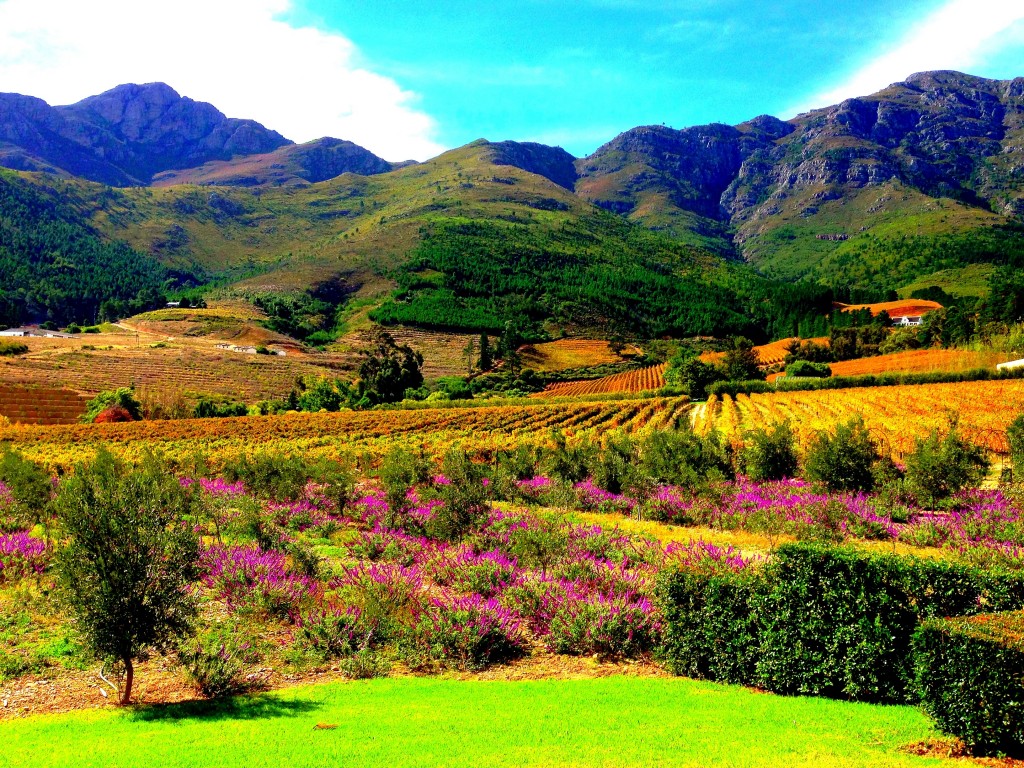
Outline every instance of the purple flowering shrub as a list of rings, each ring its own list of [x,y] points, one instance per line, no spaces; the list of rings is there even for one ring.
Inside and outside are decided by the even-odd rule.
[[[51,551],[42,540],[32,537],[26,532],[17,532],[10,534],[0,534],[0,582],[11,581],[27,576],[33,576],[41,574],[46,568],[51,556]]]
[[[426,658],[467,670],[476,670],[520,656],[526,651],[527,641],[520,617],[494,599],[487,599],[477,594],[464,597],[446,597],[433,599],[419,614],[413,636],[414,648]]]
[[[383,561],[396,563],[406,567],[411,566],[437,547],[436,543],[423,537],[413,536],[399,530],[390,529],[378,524],[372,530],[361,533],[359,538],[348,547],[352,555],[362,560],[373,562]]]
[[[288,555],[278,551],[264,551],[256,547],[225,547],[215,546],[207,550],[204,556],[206,569],[205,584],[217,598],[224,600],[230,611],[296,620],[303,605],[316,598],[320,592],[320,585],[309,577],[296,574],[290,569]]]
[[[450,588],[461,593],[476,593],[485,598],[493,597],[514,582],[518,576],[517,561],[499,550],[488,551],[477,554],[470,550],[463,548],[456,552],[444,552],[428,563],[428,572],[434,583]]]
[[[647,597],[631,595],[580,594],[570,590],[554,612],[546,642],[549,648],[556,653],[579,655],[595,654],[602,657],[631,657],[650,651],[657,644],[661,629],[661,623],[653,606]]]
[[[426,588],[419,565],[406,567],[391,563],[362,563],[346,571],[342,577],[331,584],[341,603],[358,609],[361,621],[376,642],[387,642],[401,637],[415,621],[415,617],[426,599]]]
[[[631,513],[636,504],[635,500],[623,494],[613,493],[597,486],[591,477],[574,485],[577,501],[581,509],[608,513],[617,512],[627,514]]]
[[[745,557],[737,550],[731,546],[722,547],[697,539],[687,543],[671,542],[665,547],[663,565],[669,567],[705,574],[736,572],[743,570],[760,561],[757,557]]]
[[[593,557],[592,555],[585,554],[572,558],[567,558],[558,564],[552,571],[552,577],[564,581],[571,582],[584,588],[590,592],[609,593],[648,592],[652,583],[651,575],[645,569],[632,569],[627,566],[625,561],[618,563]]]

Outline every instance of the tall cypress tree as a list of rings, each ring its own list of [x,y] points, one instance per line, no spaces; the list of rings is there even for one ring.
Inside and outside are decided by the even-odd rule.
[[[481,371],[485,371],[490,370],[493,366],[493,357],[488,336],[485,331],[480,337],[479,367]]]

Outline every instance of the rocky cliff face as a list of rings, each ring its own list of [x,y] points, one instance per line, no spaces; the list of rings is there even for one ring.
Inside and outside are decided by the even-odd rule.
[[[496,165],[510,165],[541,176],[566,189],[573,190],[576,183],[577,176],[574,157],[563,149],[532,142],[503,141],[490,144],[492,162]]]
[[[730,225],[738,245],[790,216],[813,217],[822,203],[847,198],[868,187],[900,184],[931,197],[949,198],[1011,216],[1024,214],[1024,78],[1000,82],[954,72],[919,73],[878,93],[807,113],[785,122],[765,115],[740,126],[709,125],[681,130],[653,126],[631,129],[576,163],[580,174],[576,189],[586,199],[640,221],[657,221],[681,215],[693,226],[694,216]]]
[[[292,142],[254,121],[228,118],[211,105],[184,98],[167,85],[157,83],[144,85],[124,85],[69,106],[52,107],[38,99],[12,94],[0,94],[0,160],[5,166],[29,170],[59,170],[83,178],[119,186],[148,183],[154,174],[167,169],[192,167],[216,159],[226,160],[235,156],[269,152]]]

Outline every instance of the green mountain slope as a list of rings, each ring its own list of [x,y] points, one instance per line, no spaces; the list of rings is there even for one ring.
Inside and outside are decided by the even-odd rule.
[[[107,315],[123,315],[163,305],[163,288],[194,280],[188,273],[176,274],[120,243],[105,241],[90,225],[86,217],[68,203],[59,186],[49,189],[38,186],[12,172],[0,171],[0,323],[10,327],[26,322],[93,323]]]
[[[539,332],[543,326],[645,336],[756,332],[732,290],[723,287],[727,269],[721,258],[627,222],[590,205],[563,186],[574,169],[564,153],[535,145],[479,141],[424,163],[373,176],[349,174],[302,188],[175,187],[112,189],[82,182],[61,182],[61,194],[110,239],[123,241],[167,268],[204,274],[229,285],[236,294],[254,297],[271,293],[328,297],[335,305],[355,300],[378,308],[372,316],[383,323],[398,322],[429,327],[500,331],[509,319]],[[508,163],[520,161],[546,174],[542,176]]]

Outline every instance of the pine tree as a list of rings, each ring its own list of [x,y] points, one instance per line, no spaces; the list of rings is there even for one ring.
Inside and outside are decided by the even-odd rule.
[[[479,353],[479,369],[482,371],[490,370],[493,366],[493,357],[488,336],[486,332],[481,334],[479,344],[480,348]]]

